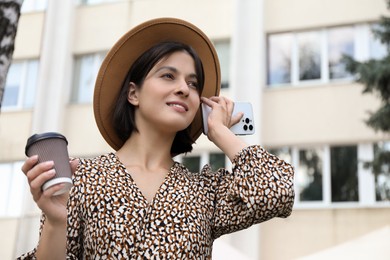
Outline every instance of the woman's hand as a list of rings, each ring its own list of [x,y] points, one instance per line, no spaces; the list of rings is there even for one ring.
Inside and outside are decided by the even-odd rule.
[[[211,141],[215,144],[228,156],[230,160],[233,160],[234,156],[241,150],[247,146],[247,144],[233,133],[230,129],[233,125],[238,123],[243,116],[243,113],[239,113],[235,115],[232,115],[233,110],[234,106],[234,102],[224,97],[218,97],[214,96],[209,98],[202,97],[201,100],[202,102],[211,107],[211,111],[209,115],[207,120],[208,124],[208,133],[207,135],[210,141]]]
[[[227,128],[230,129],[233,125],[238,123],[242,117],[244,113],[239,113],[235,115],[232,115],[233,110],[234,106],[234,102],[227,98],[223,97],[218,97],[214,96],[209,98],[202,97],[202,102],[211,107],[211,112],[207,120],[208,124],[208,136],[211,141],[214,133],[219,131],[223,128]]]
[[[54,193],[62,188],[64,184],[58,184],[51,187],[44,191],[41,188],[44,183],[54,177],[55,173],[53,160],[37,164],[39,156],[35,155],[28,158],[22,166],[22,170],[27,177],[30,188],[30,191],[38,207],[43,211],[46,216],[46,219],[50,224],[54,226],[66,224],[66,206],[69,194],[68,192],[57,196],[53,196]],[[72,170],[72,173],[74,173],[79,162],[77,159],[70,162]]]

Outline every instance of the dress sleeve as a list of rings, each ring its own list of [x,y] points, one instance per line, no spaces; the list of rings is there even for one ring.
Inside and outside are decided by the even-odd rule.
[[[250,146],[245,148],[233,159],[232,172],[229,172],[225,169],[219,169],[220,174],[215,197],[215,204],[213,222],[213,239],[217,238],[222,235],[247,228],[254,224],[266,221],[275,217],[288,217],[291,213],[294,200],[293,180],[294,176],[294,171],[292,166],[274,155],[270,154],[260,146]]]
[[[89,160],[84,159],[80,159],[79,165],[74,177],[73,186],[70,192],[68,203],[67,228],[67,242],[66,251],[67,259],[82,259],[83,251],[83,225],[82,216],[83,208],[82,208],[84,196],[83,195],[83,184],[86,177],[85,172],[89,164]]]

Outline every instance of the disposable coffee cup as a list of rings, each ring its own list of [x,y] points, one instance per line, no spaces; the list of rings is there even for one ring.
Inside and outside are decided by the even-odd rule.
[[[56,173],[54,177],[43,184],[42,189],[43,191],[54,185],[62,183],[65,184],[63,188],[55,193],[53,195],[59,195],[64,193],[68,191],[72,186],[72,174],[69,159],[68,151],[67,147],[68,143],[65,137],[59,133],[51,132],[45,133],[32,135],[28,140],[25,148],[25,152],[27,156],[38,155],[38,163],[49,161],[54,161],[54,168]]]

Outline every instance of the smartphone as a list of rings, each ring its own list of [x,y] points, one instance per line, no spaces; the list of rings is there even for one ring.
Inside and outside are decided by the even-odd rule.
[[[232,114],[233,115],[234,115],[240,112],[243,112],[244,114],[240,121],[236,124],[231,127],[230,129],[234,134],[239,135],[251,135],[255,133],[255,128],[254,124],[253,111],[251,103],[247,102],[235,102],[234,104],[234,108]],[[203,132],[206,136],[208,132],[208,126],[207,121],[209,114],[211,111],[211,107],[203,103],[201,104],[202,116]]]

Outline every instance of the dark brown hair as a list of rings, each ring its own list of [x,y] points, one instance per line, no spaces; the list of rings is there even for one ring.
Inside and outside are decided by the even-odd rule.
[[[197,53],[189,46],[185,44],[177,42],[163,42],[154,46],[142,54],[134,63],[131,67],[122,86],[114,108],[113,119],[113,124],[116,132],[122,141],[125,142],[131,135],[134,131],[138,131],[135,122],[135,107],[127,101],[130,82],[136,83],[137,87],[142,87],[144,81],[147,75],[154,66],[157,63],[166,56],[178,51],[185,51],[193,58],[195,65],[195,70],[197,77],[198,84],[197,88],[199,95],[202,93],[204,82],[204,73],[202,63]],[[192,145],[194,142],[189,133],[190,126],[185,129],[178,132],[175,137],[171,149],[171,154],[175,155],[192,151]]]

